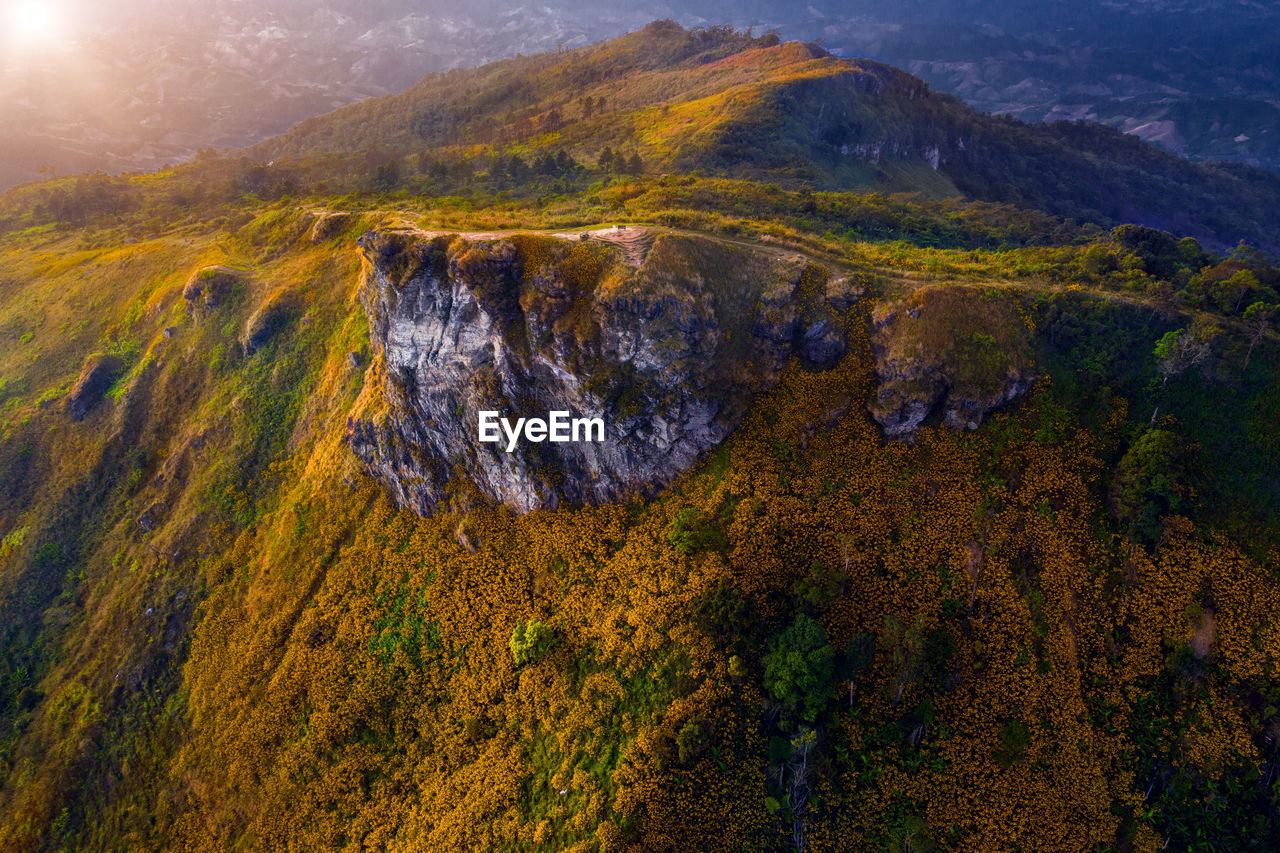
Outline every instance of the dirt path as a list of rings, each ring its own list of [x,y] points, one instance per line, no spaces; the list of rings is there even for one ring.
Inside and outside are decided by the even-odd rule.
[[[616,225],[611,227],[575,232],[557,232],[552,235],[563,239],[580,240],[584,238],[618,245],[622,249],[626,263],[638,267],[642,265],[659,234],[657,229],[640,226]]]
[[[517,234],[540,234],[567,241],[589,240],[609,243],[620,247],[628,264],[637,267],[641,266],[660,233],[676,233],[668,229],[659,229],[643,226],[616,225],[572,231],[558,230],[553,231],[530,229],[495,231],[428,230],[414,229],[427,238],[455,234],[469,240],[483,241],[498,240]]]
[[[405,223],[404,227],[426,238],[448,235],[457,235],[469,240],[485,241],[502,239],[518,234],[538,234],[568,241],[590,240],[617,245],[623,252],[625,261],[631,266],[640,267],[659,236],[670,235],[701,237],[755,251],[775,254],[780,258],[812,258],[814,253],[774,244],[729,238],[721,235],[684,229],[638,225],[618,225],[571,230],[559,229],[552,230],[522,229],[483,231],[468,231],[453,229],[425,229]],[[831,259],[823,259],[823,262],[844,268],[850,265]]]

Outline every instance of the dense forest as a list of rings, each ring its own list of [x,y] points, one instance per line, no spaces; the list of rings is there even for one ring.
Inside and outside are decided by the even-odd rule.
[[[1280,845],[1280,340],[1274,211],[1233,192],[1273,192],[1248,173],[1186,164],[1091,127],[1031,127],[982,117],[964,165],[934,168],[916,145],[878,163],[832,165],[813,140],[815,105],[840,99],[822,51],[717,29],[688,32],[661,25],[613,44],[431,78],[399,99],[349,108],[242,155],[215,154],[166,174],[71,177],[15,189],[0,198],[0,847],[16,850],[1268,850]],[[514,513],[458,472],[446,501],[426,517],[398,506],[347,446],[350,419],[376,402],[383,365],[359,294],[369,272],[355,246],[366,231],[472,232],[464,241],[533,243],[508,231],[569,235],[611,223],[806,259],[810,288],[838,277],[859,287],[839,309],[845,354],[825,370],[797,357],[746,408],[738,428],[666,489],[609,503]],[[951,388],[988,386],[1016,368],[1035,379],[975,429],[952,429],[936,410],[908,440],[887,439],[872,411],[888,357],[937,369]],[[953,101],[926,97],[905,73],[840,67],[841,80],[900,88],[877,121],[911,123],[893,110],[912,104],[969,121]],[[563,271],[577,299],[618,282],[533,261],[508,284],[521,300]],[[1079,164],[1108,180],[1124,172],[1126,210],[1089,206]],[[1183,217],[1160,228],[1157,187],[1177,185]],[[912,336],[886,341],[889,315],[923,317]],[[565,127],[542,125],[556,96]],[[499,78],[528,90],[486,95]],[[775,132],[768,147],[738,131]],[[506,115],[519,100],[541,112]]]

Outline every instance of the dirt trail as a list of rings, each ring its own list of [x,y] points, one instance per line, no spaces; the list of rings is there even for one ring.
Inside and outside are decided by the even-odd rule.
[[[584,238],[618,245],[623,251],[626,263],[638,267],[642,265],[658,235],[658,230],[651,228],[638,226],[616,225],[611,227],[575,232],[559,232],[552,235],[563,239],[580,240]]]
[[[539,234],[567,241],[592,240],[620,246],[627,264],[637,267],[642,265],[657,238],[664,235],[677,235],[707,238],[754,251],[775,255],[780,259],[816,260],[842,272],[849,272],[850,263],[827,252],[786,245],[766,235],[754,240],[733,237],[690,229],[641,225],[618,224],[600,227],[587,226],[580,229],[548,229],[526,228],[478,231],[424,227],[413,222],[406,213],[383,211],[391,220],[383,224],[384,229],[411,232],[428,239],[440,236],[455,235],[478,241],[500,240],[517,234]],[[316,208],[307,210],[314,216],[322,216],[330,211]]]
[[[590,240],[610,243],[620,247],[628,264],[638,267],[642,265],[649,251],[662,230],[640,226],[617,225],[607,227],[574,231],[541,231],[524,229],[501,231],[423,230],[419,232],[428,238],[450,234],[455,234],[469,240],[484,241],[497,240],[521,233],[539,233],[566,241]]]

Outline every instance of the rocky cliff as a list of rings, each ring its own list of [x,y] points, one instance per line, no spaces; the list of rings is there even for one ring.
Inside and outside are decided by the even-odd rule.
[[[366,378],[369,404],[349,420],[348,443],[370,473],[382,480],[401,504],[427,515],[440,503],[453,476],[468,476],[485,493],[521,512],[564,503],[597,503],[665,486],[738,424],[749,396],[774,384],[787,361],[797,356],[819,365],[833,363],[845,350],[844,312],[859,295],[851,284],[804,259],[773,256],[707,239],[660,235],[638,268],[627,265],[617,247],[529,235],[483,240],[405,232],[370,232],[358,241],[365,263],[361,290],[375,356]],[[479,413],[488,409],[512,420],[566,410],[574,417],[602,418],[607,430],[603,442],[519,443],[510,454],[503,445],[479,442]]]
[[[1028,391],[1033,380],[1031,331],[1014,298],[998,291],[958,287],[927,287],[904,299],[879,305],[873,315],[872,349],[880,385],[870,410],[888,436],[901,437],[912,435],[933,411],[941,407],[945,423],[956,429],[976,429],[989,412]]]

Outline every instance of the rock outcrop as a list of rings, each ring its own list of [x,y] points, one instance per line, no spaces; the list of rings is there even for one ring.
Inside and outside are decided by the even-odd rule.
[[[332,239],[340,235],[347,229],[353,227],[355,215],[345,212],[329,211],[316,213],[309,231],[309,238],[312,243],[317,245]]]
[[[873,317],[872,349],[881,386],[870,410],[889,437],[910,437],[941,404],[945,423],[956,429],[976,429],[989,412],[1028,391],[1033,380],[1030,332],[1013,299],[997,292],[957,287],[937,287],[921,289],[906,300],[879,306]]]
[[[773,385],[792,356],[828,365],[844,352],[844,317],[835,307],[857,299],[850,286],[800,259],[783,259],[701,238],[658,236],[640,268],[629,267],[616,247],[524,235],[488,241],[400,232],[369,233],[358,241],[366,264],[361,293],[369,321],[375,360],[366,377],[369,404],[349,418],[348,442],[370,473],[382,480],[400,503],[427,515],[443,500],[451,477],[467,476],[485,493],[519,511],[558,506],[562,502],[594,504],[661,488],[736,427],[750,395]],[[575,418],[602,418],[606,428],[603,442],[520,442],[514,450],[478,440],[479,413],[486,409],[513,420],[566,410]]]
[[[83,420],[93,409],[97,407],[122,371],[124,365],[120,358],[106,354],[93,354],[88,357],[85,362],[75,384],[66,399],[67,410],[71,418],[76,421]]]
[[[246,355],[251,355],[264,346],[292,321],[298,312],[297,300],[287,292],[271,293],[248,319],[240,339],[242,349]]]
[[[194,314],[197,309],[201,307],[210,309],[215,308],[225,300],[241,282],[242,274],[228,267],[218,265],[201,268],[194,272],[184,286],[183,295],[188,304],[188,311]]]

